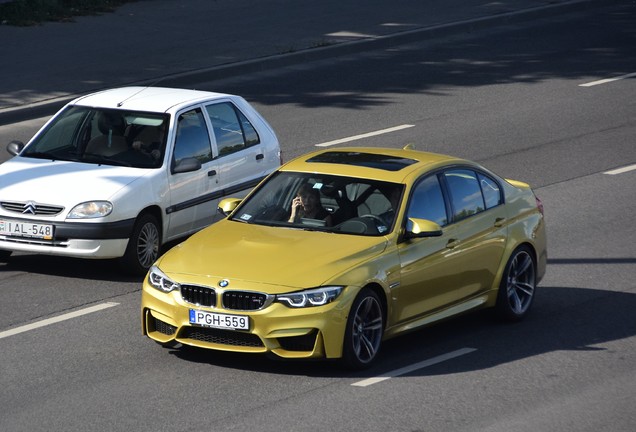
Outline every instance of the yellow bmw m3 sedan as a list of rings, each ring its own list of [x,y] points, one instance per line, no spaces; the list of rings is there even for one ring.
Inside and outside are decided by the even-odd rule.
[[[528,184],[500,177],[477,163],[449,156],[406,149],[349,147],[320,150],[292,160],[270,175],[243,200],[230,198],[221,201],[218,209],[227,216],[168,251],[153,264],[143,283],[141,307],[142,334],[167,347],[179,344],[217,350],[250,353],[268,353],[284,358],[316,358],[339,359],[353,370],[368,367],[377,357],[383,340],[477,308],[491,308],[507,320],[520,320],[530,311],[537,285],[546,271],[547,253],[543,206]]]

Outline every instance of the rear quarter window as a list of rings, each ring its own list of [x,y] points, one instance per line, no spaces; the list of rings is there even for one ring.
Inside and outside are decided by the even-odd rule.
[[[482,191],[486,208],[489,209],[497,206],[503,203],[501,189],[498,183],[493,179],[481,173],[478,173],[478,177],[479,181]]]

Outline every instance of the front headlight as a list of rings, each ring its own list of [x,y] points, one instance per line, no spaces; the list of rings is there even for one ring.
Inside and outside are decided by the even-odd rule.
[[[328,286],[315,289],[301,291],[285,294],[278,294],[275,300],[289,307],[298,308],[306,307],[321,306],[329,303],[336,299],[343,289],[341,286]]]
[[[108,216],[113,210],[113,206],[110,202],[106,201],[92,201],[88,202],[82,203],[74,207],[69,213],[68,218],[71,219],[77,219],[96,218]]]
[[[173,281],[168,277],[156,266],[152,266],[149,271],[148,277],[148,281],[150,285],[159,290],[167,293],[176,290],[180,289],[180,285],[176,282]]]

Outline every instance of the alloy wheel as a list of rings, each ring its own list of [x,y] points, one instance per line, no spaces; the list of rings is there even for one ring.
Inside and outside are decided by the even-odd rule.
[[[352,335],[353,351],[358,361],[363,364],[370,363],[375,357],[380,347],[383,329],[383,320],[382,309],[376,297],[374,296],[365,296],[357,306],[353,320]]]
[[[536,282],[536,278],[534,261],[530,254],[525,250],[520,250],[512,259],[509,264],[509,268],[506,277],[506,292],[508,303],[512,313],[518,316],[524,315],[529,308],[534,296]]]
[[[151,222],[147,222],[140,230],[137,243],[137,257],[140,265],[145,268],[149,268],[158,257],[159,245],[159,234],[157,226]]]

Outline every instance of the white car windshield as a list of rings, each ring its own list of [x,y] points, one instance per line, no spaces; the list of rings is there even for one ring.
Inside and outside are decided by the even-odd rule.
[[[287,172],[281,171],[272,176],[251,195],[233,212],[231,220],[255,224],[360,235],[386,235],[391,231],[396,223],[396,215],[404,190],[403,185],[381,181],[323,174]]]
[[[70,106],[64,110],[42,131],[33,140],[19,155],[24,157],[71,161],[108,165],[116,165],[143,168],[156,168],[162,165],[169,119],[168,115],[162,114],[76,106]]]

